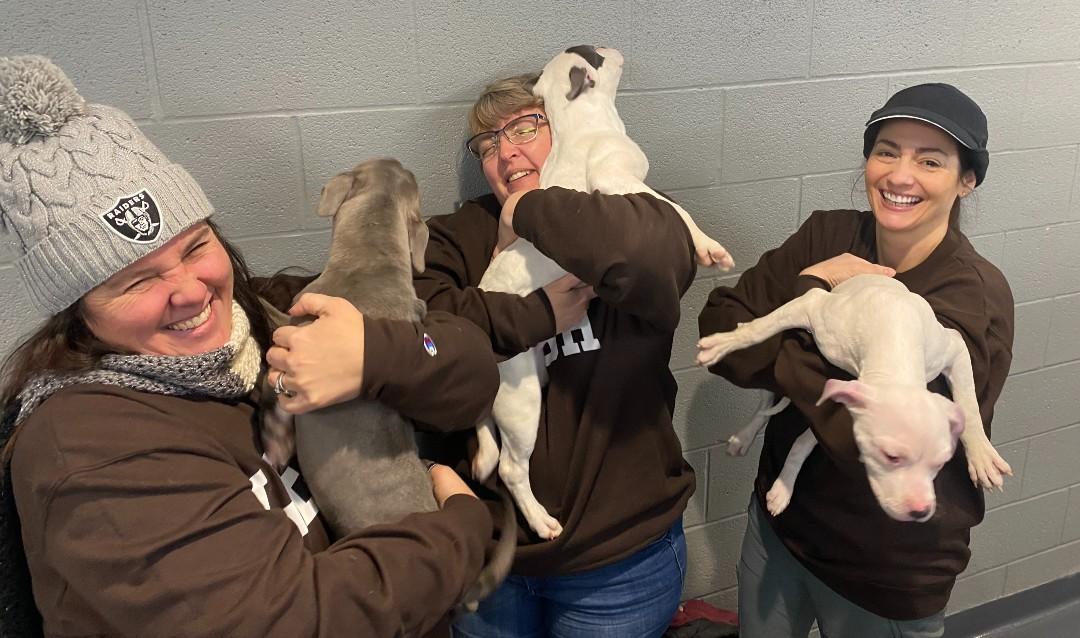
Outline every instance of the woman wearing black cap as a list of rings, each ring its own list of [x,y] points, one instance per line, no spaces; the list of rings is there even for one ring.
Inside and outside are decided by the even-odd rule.
[[[709,370],[743,387],[764,388],[790,398],[793,404],[770,420],[765,436],[738,569],[741,634],[750,638],[805,637],[816,618],[824,636],[943,636],[945,607],[955,580],[969,561],[969,530],[984,518],[984,497],[968,476],[962,445],[936,478],[938,512],[926,523],[898,522],[888,517],[874,499],[854,445],[851,418],[846,408],[831,402],[815,406],[827,378],[851,378],[822,357],[808,332],[790,331],[750,348],[732,353]],[[927,300],[943,325],[961,332],[969,348],[981,412],[988,435],[995,402],[1001,391],[1012,359],[1013,298],[1003,274],[975,251],[958,226],[959,202],[983,181],[988,166],[986,119],[977,104],[953,86],[926,83],[899,91],[870,118],[864,135],[865,185],[871,211],[817,211],[781,246],[767,253],[732,286],[714,289],[698,320],[701,335],[735,329],[737,324],[764,315],[815,286],[828,289],[859,273],[891,275]],[[793,442],[809,426],[820,443],[802,467],[790,506],[776,518],[763,514],[764,495],[775,480]],[[944,394],[947,385],[939,378],[929,387]]]

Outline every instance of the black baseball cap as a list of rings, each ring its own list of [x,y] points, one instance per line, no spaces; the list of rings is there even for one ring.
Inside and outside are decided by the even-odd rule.
[[[988,167],[989,159],[986,147],[988,138],[986,117],[978,105],[968,96],[952,85],[941,83],[926,83],[902,89],[889,98],[885,105],[873,113],[867,122],[864,134],[864,157],[868,158],[876,140],[877,134],[884,121],[897,118],[914,119],[928,123],[941,129],[956,140],[967,157],[976,177],[976,186],[983,181]]]

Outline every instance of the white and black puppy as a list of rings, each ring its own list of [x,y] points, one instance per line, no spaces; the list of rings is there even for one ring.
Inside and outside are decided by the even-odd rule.
[[[650,164],[638,145],[629,138],[615,106],[615,96],[622,73],[623,57],[616,49],[577,46],[560,53],[547,64],[532,91],[543,100],[552,135],[552,148],[540,173],[541,188],[556,186],[587,192],[598,191],[605,194],[648,193],[671,204],[689,229],[699,264],[729,270],[735,264],[723,246],[703,233],[686,211],[643,183]],[[534,497],[529,479],[529,466],[539,422],[542,387],[547,381],[542,352],[536,347],[500,364],[501,386],[492,409],[492,417],[477,425],[479,448],[473,463],[473,474],[480,480],[486,479],[498,463],[499,473],[532,528],[543,538],[554,539],[563,528]],[[564,270],[520,237],[492,260],[479,285],[482,290],[526,295],[566,274]],[[501,452],[492,431],[497,424],[502,441]]]

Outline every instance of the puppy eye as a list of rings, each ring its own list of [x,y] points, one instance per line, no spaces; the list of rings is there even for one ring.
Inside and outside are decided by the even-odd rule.
[[[885,459],[889,464],[894,465],[900,464],[903,460],[902,457],[885,452],[882,453]]]

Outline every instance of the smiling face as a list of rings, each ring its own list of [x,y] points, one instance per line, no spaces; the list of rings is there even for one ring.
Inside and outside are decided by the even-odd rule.
[[[504,203],[511,193],[539,188],[540,184],[540,171],[551,150],[551,135],[549,126],[542,125],[537,132],[536,137],[530,141],[515,145],[509,142],[504,136],[500,136],[496,152],[482,161],[482,170],[493,192],[500,204]],[[496,128],[501,128],[511,121],[524,115],[536,113],[545,114],[543,108],[531,107],[516,111],[499,120]]]
[[[972,170],[962,171],[958,146],[954,139],[937,127],[912,119],[893,119],[882,125],[865,167],[865,183],[869,202],[881,232],[898,234],[917,233],[921,235],[944,231],[948,224],[950,212],[956,199],[969,193],[975,187],[975,176]]]
[[[230,337],[232,326],[233,269],[226,250],[206,223],[199,223],[184,231],[156,250],[123,269],[86,294],[81,301],[81,314],[89,330],[100,340],[120,353],[159,355],[192,355],[207,352],[225,345]]]

